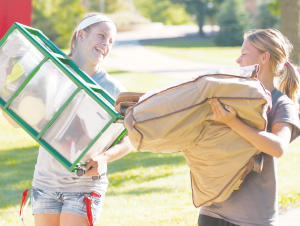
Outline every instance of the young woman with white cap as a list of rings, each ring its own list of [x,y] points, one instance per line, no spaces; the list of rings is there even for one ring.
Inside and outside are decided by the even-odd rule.
[[[39,148],[39,154],[35,168],[33,182],[31,192],[31,198],[32,212],[36,226],[77,226],[93,225],[97,220],[103,207],[104,197],[108,184],[108,180],[106,176],[107,167],[107,163],[118,159],[129,153],[133,148],[128,137],[124,137],[119,143],[103,153],[90,160],[86,166],[87,171],[85,176],[79,177],[74,173],[70,172],[42,147]],[[126,90],[119,82],[108,75],[99,65],[108,55],[113,45],[116,33],[115,23],[103,14],[93,13],[88,15],[80,22],[73,35],[71,41],[71,51],[69,55],[76,64],[113,97],[116,98],[119,93]],[[18,127],[5,113],[4,115],[14,127]],[[101,175],[99,180],[94,181],[91,177]],[[91,208],[86,208],[89,199],[91,202]]]

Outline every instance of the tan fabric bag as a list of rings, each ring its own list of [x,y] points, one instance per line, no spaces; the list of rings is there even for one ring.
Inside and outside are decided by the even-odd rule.
[[[256,78],[259,70],[258,65],[241,68],[236,67],[208,72],[194,79],[176,84],[165,88],[147,93],[140,98],[139,102],[128,110],[124,120],[124,124],[128,131],[129,138],[133,145],[139,151],[146,151],[155,153],[162,152],[167,153],[182,152],[191,171],[191,180],[194,205],[197,207],[223,201],[227,199],[233,191],[239,189],[246,175],[252,170],[255,160],[260,152],[256,148],[226,125],[210,119],[213,115],[207,100],[213,98],[218,98],[221,104],[232,106],[237,112],[237,116],[245,123],[260,130],[265,130],[267,123],[267,114],[271,106],[271,95]]]

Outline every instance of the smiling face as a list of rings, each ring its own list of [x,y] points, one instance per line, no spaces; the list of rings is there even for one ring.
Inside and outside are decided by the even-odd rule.
[[[248,66],[256,64],[259,64],[261,67],[264,57],[264,53],[255,47],[250,41],[246,39],[243,44],[241,50],[241,55],[236,61],[241,67]]]
[[[81,53],[86,59],[88,61],[98,64],[103,61],[110,51],[114,42],[116,31],[113,25],[109,22],[101,22],[94,26],[86,32],[82,30],[79,33],[78,38],[82,45],[81,46]]]

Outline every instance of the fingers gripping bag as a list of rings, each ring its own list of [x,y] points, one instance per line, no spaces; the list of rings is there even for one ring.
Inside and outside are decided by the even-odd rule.
[[[123,125],[127,128],[129,138],[134,147],[139,151],[157,153],[167,153],[182,152],[190,169],[194,205],[197,207],[210,205],[214,202],[220,202],[226,200],[233,191],[240,188],[245,177],[252,169],[261,152],[225,124],[212,120],[213,114],[208,99],[217,98],[223,106],[232,106],[237,112],[237,117],[245,123],[259,130],[266,130],[267,124],[267,113],[271,108],[271,95],[258,80],[259,65],[245,67],[234,67],[212,70],[190,80],[178,82],[167,87],[147,93],[140,97],[138,102],[127,109]]]

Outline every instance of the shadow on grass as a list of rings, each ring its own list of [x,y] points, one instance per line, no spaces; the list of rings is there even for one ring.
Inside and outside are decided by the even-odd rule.
[[[173,38],[153,39],[140,40],[140,43],[145,46],[152,46],[165,47],[180,48],[184,48],[203,47],[216,47],[216,45],[213,40],[212,38],[206,38],[200,37],[196,35],[192,35],[194,36],[189,36]]]
[[[132,73],[128,71],[118,70],[108,70],[108,72],[110,75],[114,75],[126,73]]]
[[[32,148],[17,149],[4,151],[0,151],[0,173],[0,191],[1,189],[0,198],[0,208],[17,205],[21,203],[23,191],[31,188],[34,169],[36,162],[38,151],[38,147],[30,147]]]
[[[27,189],[30,189],[32,184],[33,174],[38,152],[38,147],[33,147],[31,148],[17,149],[4,151],[0,151],[0,191],[0,208],[4,208],[16,205],[21,203],[22,196],[22,192]],[[137,152],[133,152],[117,161],[110,163],[108,167],[108,173],[113,173],[120,172],[139,167],[145,168],[168,164],[172,165],[185,164],[185,159],[179,154],[157,154]],[[115,181],[113,178],[112,182],[119,183],[124,181]],[[136,194],[136,191],[132,191],[132,194]],[[140,179],[144,180],[146,179],[141,177]],[[168,174],[163,175],[168,177]]]
[[[147,152],[131,152],[131,153],[121,159],[118,160],[108,164],[108,173],[114,173],[124,171],[130,169],[141,167],[147,168],[162,165],[173,165],[186,164],[186,160],[185,159],[180,153],[176,153],[170,154],[160,153],[156,154]]]
[[[164,192],[166,193],[174,191],[173,189],[163,188],[140,188],[138,189],[133,189],[129,191],[125,192],[112,192],[108,191],[106,195],[107,196],[126,195],[140,195],[159,192]]]
[[[153,180],[170,176],[174,174],[174,171],[167,166],[177,166],[186,164],[186,159],[180,154],[182,153],[164,154],[160,153],[156,154],[145,152],[133,152],[119,160],[113,162],[108,165],[108,172],[110,185],[117,187],[121,187],[125,182],[134,183],[141,183]],[[134,169],[135,171],[128,172],[128,174],[115,174],[113,173],[123,172],[130,169]],[[158,167],[163,166],[161,169],[157,170],[157,169],[153,170],[153,167]]]

